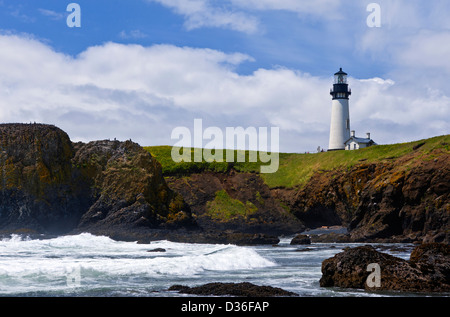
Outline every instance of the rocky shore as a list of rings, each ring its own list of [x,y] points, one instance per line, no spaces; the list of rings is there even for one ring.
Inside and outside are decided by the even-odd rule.
[[[55,126],[39,124],[1,124],[0,132],[0,234],[6,235],[13,233],[26,234],[30,236],[68,234],[87,232],[98,235],[105,235],[117,240],[145,242],[164,239],[180,242],[205,243],[231,243],[239,245],[270,244],[277,244],[279,240],[273,233],[291,232],[305,227],[291,215],[281,216],[267,205],[267,214],[273,215],[264,219],[264,211],[256,214],[253,228],[247,227],[238,218],[231,227],[213,226],[200,226],[201,220],[193,217],[191,209],[196,207],[187,203],[182,195],[168,186],[162,172],[160,163],[139,145],[131,141],[104,140],[85,143],[73,143],[65,132]],[[290,219],[282,222],[282,217]],[[247,186],[247,191],[251,190],[251,186]],[[237,177],[236,184],[241,180]]]
[[[316,242],[450,242],[450,188],[450,156],[443,147],[424,153],[419,148],[399,158],[372,163],[363,162],[347,169],[326,170],[315,173],[305,185],[299,188],[270,188],[259,173],[237,171],[232,168],[222,171],[200,171],[179,175],[164,175],[159,161],[139,145],[131,141],[102,140],[85,143],[73,143],[65,132],[55,126],[40,124],[0,124],[0,233],[57,234],[88,232],[128,241],[150,241],[158,239],[169,239],[180,242],[249,244],[276,244],[280,235],[309,234],[301,243]],[[306,230],[322,226],[339,226],[346,229],[344,233],[310,234]]]
[[[322,277],[320,281],[320,286],[362,289],[373,292],[382,291],[397,291],[426,293],[441,292],[450,292],[450,245],[441,243],[430,243],[417,246],[413,251],[408,261],[377,251],[371,246],[363,246],[347,249],[322,262]],[[379,284],[370,277],[374,270],[374,264],[379,267]]]

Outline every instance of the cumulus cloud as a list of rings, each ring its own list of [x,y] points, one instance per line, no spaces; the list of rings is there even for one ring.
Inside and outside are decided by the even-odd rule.
[[[280,127],[280,151],[313,151],[319,146],[326,148],[328,140],[331,99],[328,93],[333,81],[331,77],[318,77],[296,70],[280,67],[258,70],[244,76],[235,70],[239,65],[253,61],[252,57],[241,53],[225,53],[217,50],[165,45],[142,46],[111,43],[90,47],[77,56],[66,55],[35,39],[21,35],[0,35],[0,122],[42,122],[54,124],[67,131],[72,139],[86,141],[105,138],[132,139],[143,145],[175,144],[170,138],[172,130],[179,126],[193,127],[194,118],[202,118],[204,127],[216,126],[224,130],[228,127]],[[352,128],[358,130],[369,129],[377,143],[390,143],[442,134],[449,130],[450,100],[445,92],[433,90],[419,91],[416,84],[409,86],[392,80],[379,78],[361,79],[349,78],[353,93],[350,103]]]
[[[450,30],[444,30],[439,32],[427,30],[422,30],[413,36],[411,36],[404,50],[398,54],[399,56],[398,62],[404,65],[411,66],[422,71],[427,69],[436,70],[442,70],[442,67],[448,73],[450,73]]]

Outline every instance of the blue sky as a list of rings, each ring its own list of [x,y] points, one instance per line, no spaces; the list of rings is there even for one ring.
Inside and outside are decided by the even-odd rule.
[[[355,59],[362,59],[354,51],[351,40],[355,35],[366,28],[367,13],[364,6],[359,6],[360,11],[356,12],[340,8],[340,16],[330,24],[329,18],[307,15],[301,16],[297,13],[285,10],[266,10],[246,13],[248,17],[254,19],[257,26],[256,30],[235,30],[231,27],[209,26],[191,28],[186,25],[184,16],[156,1],[136,0],[127,1],[121,0],[85,0],[77,1],[81,8],[82,16],[82,28],[67,28],[66,23],[66,6],[72,2],[59,0],[13,1],[2,0],[1,25],[2,29],[31,34],[52,46],[55,50],[76,56],[89,47],[111,41],[125,44],[136,43],[146,46],[160,43],[202,48],[209,48],[226,52],[240,52],[251,55],[256,61],[240,66],[239,72],[250,72],[261,67],[268,68],[278,65],[286,67],[299,68],[305,71],[327,76],[340,64],[351,70]],[[383,70],[375,67],[353,67],[354,72],[366,73],[370,75],[382,75]],[[229,4],[223,11],[236,10]],[[224,4],[228,1],[209,1],[213,3]]]
[[[203,118],[205,126],[280,127],[280,150],[286,152],[316,151],[317,146],[327,149],[331,100],[329,93],[333,73],[341,67],[348,73],[353,94],[350,101],[351,125],[358,136],[370,131],[374,140],[380,144],[410,141],[450,133],[450,89],[447,83],[450,73],[450,20],[446,17],[450,9],[450,2],[442,0],[384,1],[336,0],[84,0],[75,1],[81,7],[81,28],[69,28],[66,23],[68,0],[0,0],[0,122],[42,122],[55,124],[67,132],[72,139],[86,141],[105,138],[132,139],[143,145],[173,144],[170,132],[177,126],[192,127],[194,118]],[[381,9],[381,28],[371,28],[366,24],[368,3],[378,3]]]

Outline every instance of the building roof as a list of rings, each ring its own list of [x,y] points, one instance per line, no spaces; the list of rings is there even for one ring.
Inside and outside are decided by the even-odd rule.
[[[339,71],[340,72],[335,73],[335,75],[339,75],[340,74],[345,75],[349,75],[343,71],[341,67]]]
[[[376,144],[372,139],[364,138],[362,138],[351,136],[348,140],[343,143],[346,144],[347,144],[353,141],[359,144]]]

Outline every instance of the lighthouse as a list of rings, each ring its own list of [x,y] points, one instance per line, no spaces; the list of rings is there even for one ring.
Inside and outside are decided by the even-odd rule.
[[[348,86],[347,79],[347,73],[343,72],[341,67],[338,72],[334,74],[334,82],[333,87],[330,91],[332,98],[331,120],[330,129],[329,147],[328,148],[329,151],[338,150],[345,150],[345,142],[350,139],[350,128],[349,105],[349,96],[351,95],[351,91]]]

